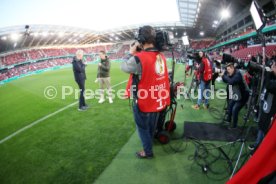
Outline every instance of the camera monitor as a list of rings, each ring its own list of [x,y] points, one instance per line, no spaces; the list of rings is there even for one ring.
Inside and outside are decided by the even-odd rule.
[[[259,30],[263,29],[263,28],[265,25],[266,24],[265,17],[262,10],[259,6],[255,0],[253,0],[251,5],[250,8],[250,12],[254,22],[256,29],[256,30],[260,31]]]
[[[188,36],[184,36],[182,37],[183,45],[186,45],[184,46],[188,45],[189,45],[189,43]]]

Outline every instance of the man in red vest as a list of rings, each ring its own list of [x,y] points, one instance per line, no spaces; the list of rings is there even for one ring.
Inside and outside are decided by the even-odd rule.
[[[156,34],[155,30],[150,26],[144,26],[139,29],[137,42],[131,46],[130,53],[133,56],[125,62],[122,63],[121,68],[124,72],[131,74],[129,80],[127,88],[127,96],[133,98],[133,108],[134,118],[138,132],[140,138],[143,146],[143,150],[135,153],[138,158],[153,158],[152,141],[155,131],[156,124],[159,116],[159,112],[165,109],[170,103],[170,87],[165,56],[155,48]],[[138,47],[142,50],[137,53]]]
[[[200,51],[199,54],[200,60],[201,62],[198,71],[200,75],[200,81],[198,95],[198,99],[197,104],[193,105],[192,108],[196,110],[199,110],[203,98],[205,99],[204,102],[204,108],[207,109],[209,108],[209,103],[210,93],[207,89],[211,90],[210,89],[210,83],[212,79],[212,65],[208,58],[206,57],[205,57],[204,53]]]

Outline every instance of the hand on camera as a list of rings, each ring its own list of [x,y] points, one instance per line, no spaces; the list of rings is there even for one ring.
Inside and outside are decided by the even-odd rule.
[[[129,51],[131,55],[134,55],[137,51],[137,47],[141,46],[140,45],[137,41],[136,42],[132,44]]]

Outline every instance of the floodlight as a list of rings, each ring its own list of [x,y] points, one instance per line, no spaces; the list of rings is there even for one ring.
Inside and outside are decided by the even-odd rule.
[[[256,1],[252,1],[251,7],[250,8],[250,12],[254,22],[256,30],[258,31],[262,29],[264,28],[262,27],[264,27],[266,23],[266,19],[264,14],[262,10]]]

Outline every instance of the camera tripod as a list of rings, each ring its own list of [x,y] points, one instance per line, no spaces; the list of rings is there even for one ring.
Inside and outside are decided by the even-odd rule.
[[[262,64],[262,71],[261,75],[258,81],[258,77],[257,75],[253,75],[254,83],[257,83],[257,87],[253,88],[252,92],[250,93],[249,100],[249,104],[248,111],[244,119],[244,123],[241,135],[244,132],[245,126],[248,120],[250,115],[253,115],[253,118],[257,111],[258,113],[257,108],[259,111],[257,121],[261,120],[260,119],[261,103],[261,96],[264,85],[265,62],[265,38],[261,30],[258,30],[257,33],[258,35],[262,41],[262,53],[263,57]],[[241,140],[242,144],[240,149],[238,158],[233,171],[230,178],[231,179],[235,173],[241,157],[241,154],[243,150],[246,140],[248,137],[251,127],[250,125],[247,129],[245,136]],[[245,161],[244,159],[243,164]]]
[[[194,102],[191,96],[191,92],[194,91],[196,91],[197,90],[199,85],[199,81],[197,79],[195,74],[196,70],[195,70],[192,76],[192,79],[190,83],[189,87],[187,91],[185,89],[185,98],[186,96],[192,101],[190,102]],[[186,74],[185,76],[185,81],[186,79]]]

